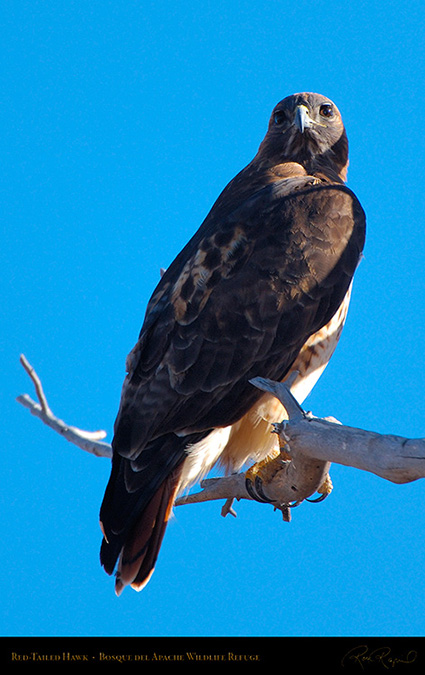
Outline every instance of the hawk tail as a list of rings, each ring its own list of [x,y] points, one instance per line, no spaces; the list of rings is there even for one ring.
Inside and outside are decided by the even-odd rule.
[[[116,574],[115,591],[118,597],[127,585],[138,591],[142,590],[149,581],[153,573],[165,532],[172,510],[177,491],[182,468],[181,463],[166,477],[136,519],[134,524],[127,536],[120,551]],[[101,558],[105,562],[110,554],[108,542],[106,536],[102,543]],[[108,565],[104,564],[106,571],[113,573],[111,569],[107,569]]]

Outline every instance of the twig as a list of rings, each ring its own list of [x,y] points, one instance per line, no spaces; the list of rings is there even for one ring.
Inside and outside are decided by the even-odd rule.
[[[52,412],[49,407],[42,386],[41,382],[37,374],[24,355],[22,354],[20,357],[20,361],[26,371],[30,377],[34,384],[36,392],[39,402],[41,406],[41,410],[47,415],[51,416]]]
[[[20,355],[20,362],[30,377],[34,385],[39,403],[35,402],[26,394],[20,396],[16,399],[20,404],[29,409],[32,414],[40,419],[48,426],[61,435],[67,440],[85,451],[100,457],[112,457],[112,450],[110,444],[100,441],[100,439],[105,438],[107,434],[102,430],[92,432],[79,429],[77,427],[68,425],[63,421],[55,416],[49,406],[39,377],[24,355]]]

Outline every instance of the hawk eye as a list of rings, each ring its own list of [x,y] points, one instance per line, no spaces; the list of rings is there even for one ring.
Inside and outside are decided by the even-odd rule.
[[[274,122],[276,125],[280,125],[283,124],[286,119],[286,116],[284,112],[282,111],[277,111],[274,115]]]
[[[319,111],[322,116],[325,117],[329,118],[333,116],[334,114],[332,105],[328,104],[324,104],[320,106],[320,110]]]

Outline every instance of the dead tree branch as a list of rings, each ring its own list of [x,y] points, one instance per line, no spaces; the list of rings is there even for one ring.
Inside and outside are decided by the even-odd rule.
[[[106,437],[106,432],[102,430],[91,432],[82,430],[74,426],[67,425],[66,423],[54,415],[49,406],[39,377],[24,355],[20,355],[20,362],[30,377],[34,385],[38,399],[38,403],[32,400],[29,395],[25,394],[17,397],[17,401],[29,410],[32,414],[40,419],[48,426],[61,435],[67,440],[73,444],[86,451],[99,457],[111,457],[112,453],[111,446],[107,443],[99,440]]]
[[[288,419],[276,425],[274,431],[278,434],[281,453],[269,463],[262,477],[262,494],[278,509],[282,511],[284,520],[290,520],[290,508],[309,498],[316,492],[320,492],[323,497],[332,490],[328,474],[331,462],[370,472],[394,483],[406,483],[425,477],[425,439],[409,439],[392,435],[386,435],[342,425],[332,418],[320,419],[304,412],[290,392],[290,383],[280,383],[256,377],[251,383],[263,391],[270,392],[280,400],[288,414]],[[111,457],[112,451],[109,444],[100,440],[107,435],[104,431],[88,432],[67,424],[55,416],[49,407],[39,377],[23,355],[20,360],[35,386],[38,402],[33,401],[26,393],[16,400],[47,425],[68,440],[82,449],[99,457]],[[226,500],[221,515],[235,514],[232,507],[233,500],[252,499],[246,488],[245,472],[225,477],[207,479],[201,482],[201,491],[177,498],[176,505],[192,504],[212,500]]]

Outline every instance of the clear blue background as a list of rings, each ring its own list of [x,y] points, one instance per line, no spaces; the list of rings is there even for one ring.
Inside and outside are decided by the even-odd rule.
[[[137,338],[147,301],[159,275],[195,231],[224,185],[251,160],[264,134],[271,109],[284,96],[299,91],[316,91],[333,98],[342,112],[350,140],[349,182],[368,214],[366,255],[358,271],[348,322],[338,350],[306,405],[318,415],[333,415],[346,424],[411,437],[424,436],[424,151],[425,10],[422,2],[318,2],[130,1],[30,1],[1,3],[1,203],[1,446],[2,636],[270,636],[423,635],[425,631],[425,517],[423,480],[399,487],[365,472],[332,465],[333,493],[324,503],[300,505],[287,525],[271,507],[242,501],[237,506],[238,518],[221,518],[219,502],[178,508],[169,527],[155,575],[141,595],[129,590],[116,599],[112,580],[100,569],[98,511],[109,472],[109,461],[91,456],[66,442],[15,402],[16,395],[34,390],[18,361],[21,351],[37,369],[54,412],[69,423],[88,429],[105,428],[110,439],[124,375],[124,359]]]

